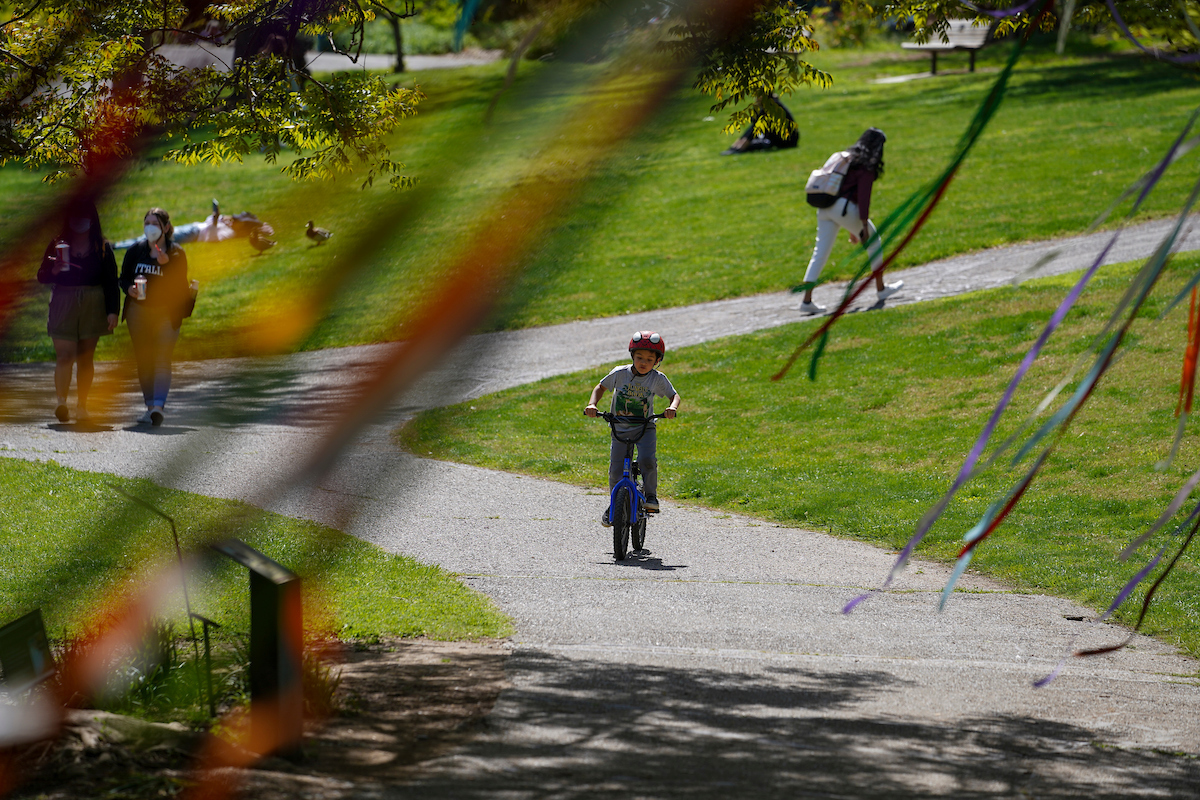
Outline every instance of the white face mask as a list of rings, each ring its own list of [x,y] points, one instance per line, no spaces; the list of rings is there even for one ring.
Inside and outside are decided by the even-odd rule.
[[[143,230],[148,241],[153,242],[157,241],[162,235],[162,229],[154,225],[145,225]]]
[[[76,233],[87,233],[90,229],[90,219],[87,217],[79,217],[69,219],[69,228]]]

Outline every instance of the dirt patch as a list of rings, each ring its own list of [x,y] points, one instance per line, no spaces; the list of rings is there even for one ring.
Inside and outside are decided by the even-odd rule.
[[[219,779],[238,797],[260,800],[292,800],[299,797],[340,798],[404,780],[424,761],[453,749],[479,731],[504,686],[507,649],[502,642],[438,642],[423,640],[386,640],[368,645],[348,645],[344,652],[339,691],[342,713],[306,730],[303,758],[295,762],[271,757],[253,769],[220,771]],[[29,778],[11,797],[53,800],[72,798],[129,798],[172,797],[194,782],[192,757],[202,737],[179,726],[151,725],[100,712],[72,710],[58,740],[24,749],[16,763],[0,764],[0,785],[8,768],[18,766]]]

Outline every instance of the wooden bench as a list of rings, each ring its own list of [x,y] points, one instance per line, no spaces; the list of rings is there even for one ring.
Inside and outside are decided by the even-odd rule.
[[[948,26],[944,34],[946,40],[942,41],[942,34],[934,34],[929,41],[924,43],[906,42],[901,45],[904,49],[923,50],[929,51],[932,59],[931,74],[936,74],[938,54],[944,52],[967,51],[970,55],[970,72],[975,72],[975,53],[991,42],[994,26],[975,26],[972,20],[961,20],[953,19],[948,21]]]

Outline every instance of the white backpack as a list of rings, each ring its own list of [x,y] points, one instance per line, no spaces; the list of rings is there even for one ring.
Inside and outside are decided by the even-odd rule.
[[[836,200],[844,178],[848,171],[851,160],[851,155],[849,151],[840,151],[832,154],[821,168],[812,171],[805,186],[809,204],[819,208],[826,208],[832,205]]]

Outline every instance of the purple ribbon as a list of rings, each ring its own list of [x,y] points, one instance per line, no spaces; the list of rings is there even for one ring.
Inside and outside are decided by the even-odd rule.
[[[1182,506],[1187,498],[1200,482],[1200,470],[1198,470],[1181,488],[1168,506],[1156,521],[1151,525],[1149,529],[1130,543],[1118,556],[1121,561],[1127,560],[1140,546],[1169,521]]]
[[[984,9],[967,0],[959,0],[963,5],[979,13],[998,19],[1005,18],[1018,15],[1027,11],[1037,4],[1040,0],[1030,0],[1022,5],[1013,8],[996,10]]]
[[[1032,348],[1027,353],[969,453],[952,485],[939,502],[924,515],[913,535],[901,550],[885,582],[877,589],[856,597],[844,606],[843,613],[848,614],[859,604],[876,592],[886,590],[903,569],[917,546],[943,512],[955,494],[969,478],[998,424],[1000,418],[1012,400],[1017,387],[1036,360],[1048,339],[1061,323],[1098,269],[1122,232],[1118,229],[1098,256],[1055,311],[1047,325]],[[1151,190],[1159,181],[1200,114],[1200,107],[1192,115],[1187,124],[1163,158],[1145,178],[1145,184],[1127,216],[1131,217]]]
[[[1114,20],[1125,36],[1137,47],[1152,57],[1174,63],[1185,64],[1200,61],[1200,53],[1178,56],[1168,56],[1157,53],[1145,47],[1131,32],[1115,7],[1113,0],[1107,0],[1107,6]]]
[[[1166,551],[1168,545],[1164,544],[1156,556],[1126,584],[1110,605],[1104,614],[1092,621],[1089,628],[1105,620],[1127,599],[1129,595],[1146,577],[1149,573],[1161,560]],[[1067,651],[1051,673],[1032,684],[1036,688],[1041,688],[1049,684],[1061,674],[1067,660],[1073,651],[1075,642],[1081,634],[1078,633],[1072,636],[1068,644]]]

